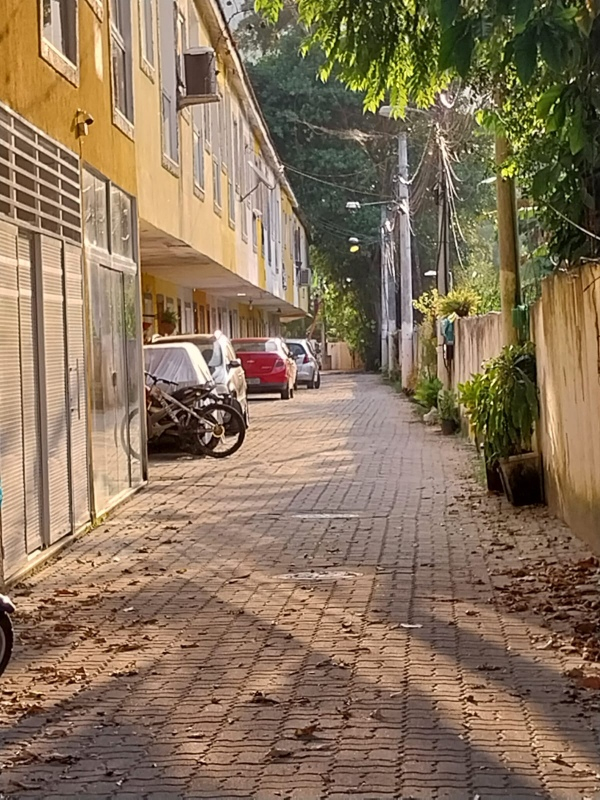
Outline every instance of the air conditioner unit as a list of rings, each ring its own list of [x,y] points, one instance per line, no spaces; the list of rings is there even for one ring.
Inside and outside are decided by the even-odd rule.
[[[182,91],[179,97],[179,108],[187,107],[187,106],[219,102],[221,98],[219,93],[217,79],[217,68],[216,55],[214,49],[209,47],[195,47],[185,52],[183,56],[184,68],[184,86],[181,87]]]
[[[309,286],[311,282],[311,269],[300,269],[299,274],[299,286]]]

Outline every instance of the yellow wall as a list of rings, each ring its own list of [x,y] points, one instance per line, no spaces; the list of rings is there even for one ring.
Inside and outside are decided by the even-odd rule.
[[[222,206],[220,212],[215,212],[212,152],[204,151],[205,189],[202,197],[194,190],[193,169],[193,139],[190,108],[179,114],[179,164],[166,167],[167,161],[163,155],[161,116],[161,92],[159,71],[152,81],[140,67],[139,47],[135,47],[134,73],[136,97],[138,160],[137,159],[139,215],[142,220],[178,239],[189,244],[201,253],[230,270],[246,277],[248,269],[247,259],[236,244],[239,232],[229,224],[228,209],[227,178],[226,172],[220,171]],[[219,62],[219,79],[221,93],[233,94],[225,63]],[[201,43],[215,45],[200,14]],[[135,32],[139,38],[139,24],[135,24]],[[218,104],[210,104],[215,114]],[[241,224],[237,218],[236,227]],[[251,234],[249,249],[251,253]]]
[[[294,219],[293,214],[293,207],[291,199],[284,190],[281,194],[282,200],[282,214],[286,223],[282,222],[283,252],[283,263],[287,278],[287,283],[285,299],[292,304],[294,304],[294,294],[295,268],[293,248],[293,238],[290,234],[290,228],[293,224]]]
[[[0,39],[2,54],[0,61],[0,100],[52,137],[73,151],[78,152],[79,147],[73,122],[78,108],[87,111],[95,120],[84,143],[83,159],[130,194],[136,194],[136,178],[133,142],[113,125],[109,43],[108,0],[104,0],[104,22],[100,21],[88,3],[83,0],[79,0],[79,87],[74,86],[40,56],[40,27],[39,22],[40,4],[35,0],[0,0]]]

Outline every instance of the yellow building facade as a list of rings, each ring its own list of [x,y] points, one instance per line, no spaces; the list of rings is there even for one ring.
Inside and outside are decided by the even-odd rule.
[[[218,3],[205,0],[0,0],[0,479],[3,491],[0,524],[2,576],[11,581],[141,486],[146,478],[143,415],[143,341],[160,332],[164,314],[171,311],[181,332],[222,330],[235,337],[278,332],[280,319],[302,316],[307,308],[308,250],[296,203]],[[194,70],[187,65],[207,51],[219,70],[213,86],[193,89]]]
[[[139,132],[136,136],[144,327],[147,339],[160,332],[164,311],[175,312],[179,332],[204,332],[219,329],[231,336],[261,335],[278,331],[280,318],[302,317],[308,306],[300,306],[296,275],[284,261],[287,255],[284,238],[284,205],[290,216],[298,206],[269,135],[245,71],[217,3],[186,0],[157,0],[140,5],[140,43],[135,80]],[[184,54],[199,48],[213,48],[217,63],[217,99],[186,107],[187,93]]]
[[[4,579],[14,579],[144,482],[143,445],[140,413],[142,390],[140,289],[136,202],[137,178],[133,93],[133,3],[104,0],[0,0],[0,316],[3,326],[0,348],[0,451],[2,567]]]

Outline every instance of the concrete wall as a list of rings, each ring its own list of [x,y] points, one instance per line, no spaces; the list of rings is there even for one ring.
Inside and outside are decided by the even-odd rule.
[[[365,367],[362,361],[358,355],[353,355],[345,342],[333,342],[328,344],[328,355],[331,361],[330,370],[346,371],[361,370]]]
[[[543,452],[547,498],[551,510],[566,521],[574,532],[600,552],[600,265],[592,265],[553,276],[543,281],[541,298],[535,305],[532,316],[532,334],[536,344],[542,409],[539,430],[540,447]]]
[[[546,279],[542,285],[542,295],[531,311],[531,333],[536,346],[541,407],[541,415],[538,427],[538,444],[543,456],[547,500],[551,511],[566,521],[574,532],[600,553],[600,265],[589,265],[566,273],[560,273]],[[455,355],[452,374],[453,389],[481,370],[481,364],[501,351],[500,314],[493,313],[485,316],[458,320],[455,326]]]
[[[451,373],[452,388],[456,391],[459,384],[463,383],[470,379],[473,374],[480,372],[483,362],[499,354],[502,348],[501,331],[501,315],[495,311],[484,316],[462,318],[457,320],[455,324],[455,337],[454,360]]]

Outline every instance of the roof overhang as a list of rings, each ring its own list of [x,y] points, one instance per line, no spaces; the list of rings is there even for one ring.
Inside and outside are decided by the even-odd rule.
[[[167,234],[140,220],[140,251],[142,272],[193,290],[199,290],[235,302],[245,304],[252,302],[253,306],[284,318],[297,319],[305,316],[306,312],[274,294],[270,293],[201,253],[186,243]]]

